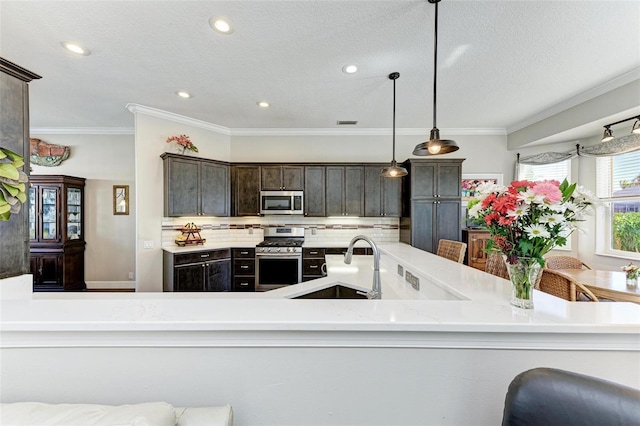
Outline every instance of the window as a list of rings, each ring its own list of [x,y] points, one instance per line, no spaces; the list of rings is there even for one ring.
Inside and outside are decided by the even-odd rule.
[[[602,209],[604,214],[599,214],[597,218],[598,234],[605,236],[598,244],[597,248],[599,253],[640,259],[640,151],[636,151],[611,157],[603,157],[597,158],[596,169],[597,187],[596,194],[603,203]]]
[[[570,182],[571,172],[571,159],[554,163],[536,165],[522,164],[518,164],[518,180],[527,180],[531,181],[548,180],[555,180],[561,183],[566,179]],[[571,251],[572,238],[569,238],[564,246],[554,248],[554,250],[563,251]]]
[[[519,164],[518,169],[518,180],[527,180],[531,181],[542,180],[556,180],[561,182],[565,179],[570,180],[571,172],[571,161],[569,160],[559,162],[539,165]]]

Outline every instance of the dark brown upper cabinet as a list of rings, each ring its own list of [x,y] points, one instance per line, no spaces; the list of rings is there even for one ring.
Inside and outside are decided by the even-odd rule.
[[[261,190],[284,190],[288,191],[299,190],[304,190],[304,166],[286,165],[261,165]]]

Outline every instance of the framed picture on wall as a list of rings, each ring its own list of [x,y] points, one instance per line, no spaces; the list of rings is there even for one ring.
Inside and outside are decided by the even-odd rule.
[[[462,202],[463,206],[466,206],[468,200],[475,197],[477,194],[477,188],[480,184],[487,183],[492,183],[502,185],[503,183],[503,174],[462,174],[461,188]]]

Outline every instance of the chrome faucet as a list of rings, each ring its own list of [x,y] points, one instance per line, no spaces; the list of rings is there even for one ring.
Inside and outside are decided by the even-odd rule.
[[[344,264],[350,264],[352,260],[353,250],[354,245],[357,241],[362,240],[366,241],[372,248],[374,259],[374,264],[373,281],[372,290],[367,293],[366,294],[369,299],[381,299],[381,284],[379,266],[380,253],[377,246],[373,240],[366,236],[362,235],[358,235],[353,238],[349,244],[344,260]]]

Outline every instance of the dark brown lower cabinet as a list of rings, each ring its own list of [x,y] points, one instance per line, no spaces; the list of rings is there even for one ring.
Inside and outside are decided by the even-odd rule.
[[[231,291],[231,254],[229,249],[224,249],[178,254],[164,252],[163,291],[186,292],[218,292]]]
[[[58,290],[63,290],[62,276],[61,272],[62,268],[62,255],[58,254],[41,253],[39,254],[32,254],[30,258],[31,272],[33,276],[33,281],[34,289],[53,291]]]
[[[235,248],[232,250],[233,258],[233,292],[251,292],[255,291],[255,248]]]

